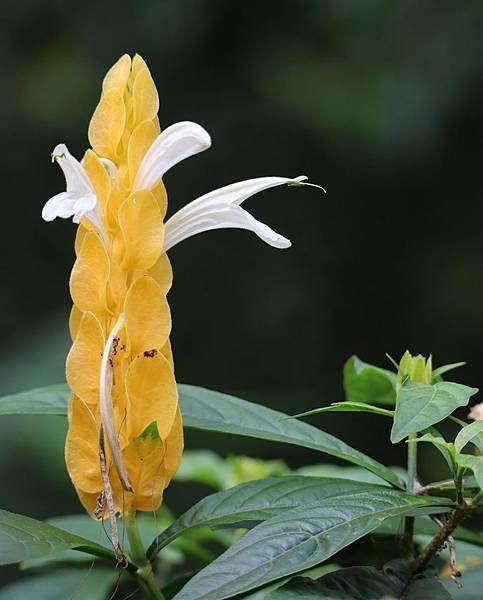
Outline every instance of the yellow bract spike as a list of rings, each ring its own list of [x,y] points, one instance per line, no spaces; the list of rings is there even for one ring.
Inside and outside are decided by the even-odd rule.
[[[161,253],[164,237],[164,230],[163,219],[156,201],[152,193],[146,190],[142,190],[132,195],[124,201],[119,210],[118,216],[119,224],[124,240],[125,251],[121,266],[124,270],[146,270],[154,265]]]
[[[164,463],[166,478],[168,482],[177,471],[180,465],[184,446],[183,429],[182,419],[180,410],[178,408],[173,427],[165,442],[165,452]]]
[[[128,400],[127,418],[128,436],[134,438],[142,434],[145,429],[153,422],[157,423],[158,432],[161,439],[166,439],[170,432],[174,422],[178,404],[178,396],[176,384],[170,365],[166,358],[157,350],[140,356],[132,361],[128,369],[126,379],[126,385]]]
[[[157,129],[153,121],[142,121],[137,125],[129,139],[128,148],[128,156],[129,174],[131,186],[133,185],[140,165],[147,151],[158,135]]]
[[[122,94],[126,86],[131,70],[131,58],[128,54],[124,54],[109,70],[104,78],[102,86],[103,93],[112,88],[116,89]]]
[[[159,109],[159,98],[157,90],[151,75],[147,67],[140,70],[136,76],[134,81],[132,97],[134,126],[146,120],[151,120],[155,118]]]
[[[82,311],[91,311],[99,318],[107,313],[106,288],[109,275],[109,259],[104,246],[98,235],[89,231],[84,237],[78,256],[74,264],[70,279],[70,292],[75,305]]]
[[[111,88],[103,94],[89,124],[88,135],[91,146],[99,156],[108,158],[116,162],[117,148],[122,136],[125,127],[126,115],[125,107],[122,95],[116,88]]]
[[[99,397],[99,380],[101,360],[105,342],[103,331],[99,322],[93,313],[87,311],[82,317],[77,334],[66,361],[66,373],[67,381],[71,390],[86,403],[96,405]]]
[[[83,165],[88,175],[97,197],[102,213],[105,214],[106,206],[110,195],[111,187],[111,178],[104,164],[99,159],[95,153],[91,150],[86,151],[83,161]]]
[[[99,467],[98,436],[98,427],[94,416],[87,406],[77,397],[73,396],[70,401],[70,425],[66,440],[65,456],[69,474],[75,486],[88,493],[99,494],[103,488],[102,479]]]
[[[104,78],[102,95],[89,124],[89,138],[92,148],[86,152],[82,163],[98,202],[100,210],[93,219],[82,218],[75,239],[76,260],[71,273],[70,290],[74,304],[69,323],[73,343],[66,362],[67,381],[74,394],[68,408],[69,431],[66,441],[66,464],[82,504],[90,514],[113,519],[114,510],[123,515],[134,510],[155,510],[162,500],[163,491],[179,466],[183,450],[183,432],[170,341],[171,317],[166,295],[171,287],[173,275],[169,260],[163,249],[167,195],[163,182],[159,181],[152,189],[132,192],[140,165],[160,131],[158,115],[159,96],[147,65],[138,54],[132,59],[124,54],[110,69]],[[117,473],[126,470],[134,491],[129,493],[122,486]],[[105,436],[102,474],[100,458],[101,420]],[[108,497],[113,503],[103,511],[102,500]],[[111,450],[116,450],[116,465],[112,461]],[[100,395],[103,399],[103,411],[101,419]]]
[[[169,307],[166,298],[161,289],[154,279],[148,276],[144,276],[137,279],[131,286],[127,293],[124,305],[124,310],[127,334],[130,346],[131,356],[137,356],[154,349],[160,351],[166,343],[171,329],[171,320]]]

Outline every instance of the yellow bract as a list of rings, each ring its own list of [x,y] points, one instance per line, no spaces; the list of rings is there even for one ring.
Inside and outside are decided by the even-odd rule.
[[[171,328],[171,322],[169,306],[161,289],[152,277],[146,276],[137,279],[132,285],[127,293],[124,308],[126,323],[126,328],[132,356],[138,356],[152,350],[161,351],[168,339]]]
[[[100,317],[107,312],[106,288],[109,276],[109,258],[106,250],[99,236],[92,232],[87,232],[84,236],[80,250],[72,271],[70,281],[70,290],[73,302],[80,311],[89,311]]]
[[[92,147],[84,156],[83,165],[98,201],[103,234],[84,218],[78,228],[75,243],[76,260],[69,280],[73,304],[69,324],[73,344],[67,358],[66,375],[73,395],[69,403],[69,429],[66,441],[66,464],[81,501],[88,512],[107,518],[106,491],[111,494],[115,510],[122,514],[135,510],[155,510],[160,504],[164,490],[179,466],[183,449],[183,433],[170,342],[171,318],[166,296],[172,284],[172,271],[167,255],[162,253],[167,197],[163,182],[159,181],[152,189],[132,190],[143,159],[160,132],[157,114],[159,103],[158,93],[146,64],[141,57],[124,55],[113,65],[104,78],[102,94],[89,126],[89,139]],[[100,456],[100,430],[107,431],[100,416],[112,423],[116,444],[111,446],[116,465],[111,459],[110,440],[105,438],[107,485],[102,476]],[[117,471],[119,463],[126,470],[134,492],[123,490]]]
[[[133,438],[138,437],[152,422],[156,422],[159,436],[163,441],[167,438],[173,426],[178,404],[177,390],[172,369],[165,357],[159,351],[147,353],[135,359],[130,365],[127,373],[126,382],[128,401],[128,421],[127,425],[128,435]]]
[[[143,190],[133,194],[122,203],[118,214],[119,224],[124,240],[124,255],[120,266],[125,270],[146,270],[153,266],[160,256],[164,238],[164,232],[163,219],[156,200],[150,191]]]
[[[126,116],[126,112],[123,97],[117,88],[111,88],[104,93],[94,113],[89,126],[88,135],[91,146],[97,154],[115,161],[117,156],[117,148],[124,131]]]
[[[105,341],[103,331],[99,322],[93,313],[85,312],[82,318],[72,346],[67,358],[66,367],[66,374],[67,382],[74,394],[82,398],[85,403],[96,405],[99,398],[99,372]]]
[[[85,154],[83,161],[83,165],[88,175],[97,197],[100,206],[103,213],[105,212],[111,189],[111,178],[105,166],[92,150],[88,150]]]

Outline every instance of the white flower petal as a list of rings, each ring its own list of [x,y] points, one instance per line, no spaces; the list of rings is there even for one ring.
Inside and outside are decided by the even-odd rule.
[[[65,144],[58,144],[55,148],[52,154],[52,160],[58,163],[64,174],[66,181],[67,192],[72,192],[80,196],[93,193],[93,190],[86,172],[81,163],[70,154]]]
[[[165,240],[164,251],[168,250],[184,239],[205,231],[223,228],[238,228],[252,231],[268,244],[277,248],[287,248],[291,245],[290,241],[273,230],[265,224],[257,220],[240,206],[247,198],[263,190],[281,185],[312,185],[303,182],[307,177],[302,176],[297,178],[265,177],[248,180],[228,185],[204,195],[193,201],[181,209],[165,223]]]
[[[64,144],[58,144],[51,156],[60,166],[65,176],[67,190],[50,198],[44,206],[42,212],[42,218],[47,221],[51,221],[58,217],[63,218],[73,218],[74,223],[79,223],[83,217],[90,221],[97,229],[101,237],[105,242],[106,236],[97,197],[84,168],[81,163],[71,155]]]
[[[211,139],[209,135],[200,125],[187,121],[174,124],[162,131],[147,151],[139,168],[133,188],[133,192],[143,189],[152,189],[170,168],[185,159],[207,149],[211,146]]]

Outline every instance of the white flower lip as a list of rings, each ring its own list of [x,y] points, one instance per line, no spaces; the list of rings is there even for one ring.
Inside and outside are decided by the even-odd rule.
[[[184,121],[171,125],[162,131],[149,148],[140,165],[133,187],[133,191],[138,191],[142,189],[152,189],[170,168],[187,158],[205,150],[211,146],[211,138],[205,129],[196,123],[189,121]]]
[[[82,218],[88,219],[97,229],[104,241],[106,236],[96,195],[85,170],[81,163],[71,155],[65,144],[58,144],[52,154],[52,160],[57,162],[63,171],[66,181],[66,190],[50,198],[44,206],[42,212],[42,218],[46,221],[52,221],[57,217],[66,219],[72,217],[75,223],[79,223]]]
[[[268,244],[279,249],[284,249],[291,246],[291,241],[274,231],[267,225],[259,221],[241,207],[242,203],[254,194],[270,188],[282,185],[302,186],[308,185],[324,189],[305,182],[306,176],[300,176],[295,178],[273,177],[264,177],[247,180],[225,186],[197,198],[174,214],[165,224],[165,242],[163,250],[167,251],[187,238],[206,231],[224,228],[236,228],[250,230]]]

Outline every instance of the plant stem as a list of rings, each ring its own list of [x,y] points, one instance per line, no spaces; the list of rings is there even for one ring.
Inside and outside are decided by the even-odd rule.
[[[134,511],[125,515],[124,520],[125,526],[129,541],[130,549],[130,554],[133,561],[138,567],[134,575],[140,579],[147,597],[152,600],[165,600],[155,579],[151,564],[146,555],[146,551],[142,542],[136,520],[136,513]]]
[[[417,473],[417,433],[408,435],[407,475],[407,484],[406,489],[408,493],[413,494],[414,492]],[[413,543],[414,529],[414,525],[415,521],[414,517],[405,517],[404,524],[404,534],[403,539],[404,553],[406,558],[412,558],[414,551]]]
[[[413,567],[416,574],[422,572],[439,552],[446,541],[461,522],[467,515],[470,508],[466,506],[452,510],[445,524],[435,535],[419,556],[414,562]]]

